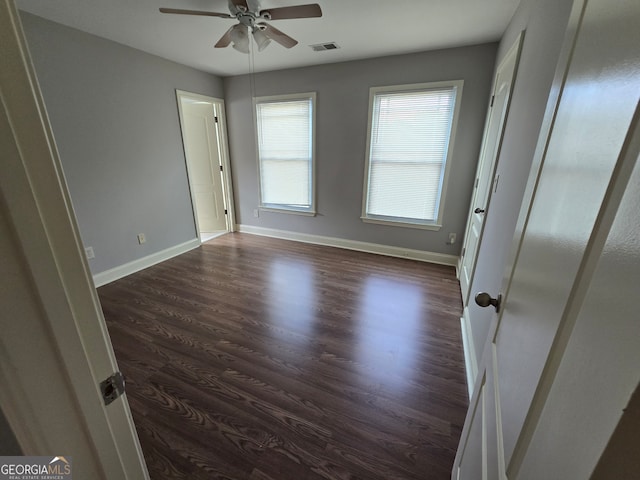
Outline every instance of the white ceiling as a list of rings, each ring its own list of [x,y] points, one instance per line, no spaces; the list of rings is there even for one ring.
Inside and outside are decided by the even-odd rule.
[[[273,42],[262,52],[255,52],[254,71],[265,71],[475,44],[498,40],[503,33],[520,0],[317,0],[323,11],[323,18],[272,21],[273,25],[299,41],[297,46],[288,50]],[[160,14],[157,8],[161,7],[228,12],[226,0],[15,0],[19,8],[51,20],[205,71],[224,76],[250,72],[249,57],[231,48],[215,49],[213,45],[235,21],[224,18]],[[262,8],[314,3],[314,0],[261,0]],[[314,52],[308,45],[335,41],[341,48],[337,50]]]

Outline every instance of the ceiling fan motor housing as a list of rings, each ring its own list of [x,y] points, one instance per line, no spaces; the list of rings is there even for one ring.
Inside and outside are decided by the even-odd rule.
[[[238,21],[243,25],[247,27],[253,28],[255,26],[256,16],[250,12],[246,13],[238,14],[237,17]]]

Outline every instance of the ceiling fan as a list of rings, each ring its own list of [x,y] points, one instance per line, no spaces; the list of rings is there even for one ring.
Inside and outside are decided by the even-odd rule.
[[[263,20],[277,20],[322,17],[322,12],[319,4],[311,4],[265,9],[261,9],[258,0],[249,1],[251,8],[246,0],[228,0],[230,14],[205,11],[165,8],[158,9],[163,13],[218,17],[238,20],[239,23],[231,27],[218,41],[215,45],[216,48],[223,48],[232,44],[233,48],[243,53],[249,53],[249,35],[251,32],[260,52],[264,50],[273,40],[287,48],[291,48],[299,42]]]

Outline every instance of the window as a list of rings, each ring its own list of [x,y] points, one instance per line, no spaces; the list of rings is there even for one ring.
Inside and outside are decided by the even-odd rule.
[[[366,222],[392,224],[417,228],[440,229],[444,197],[449,163],[462,90],[463,81],[452,81],[426,84],[388,87],[378,87],[370,89],[370,118],[362,219]]]
[[[311,215],[315,215],[314,186],[314,125],[315,93],[286,96],[256,98],[256,111],[261,208],[278,210]]]

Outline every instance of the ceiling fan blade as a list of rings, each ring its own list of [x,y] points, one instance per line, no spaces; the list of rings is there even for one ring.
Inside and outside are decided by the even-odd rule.
[[[230,28],[227,31],[218,41],[215,45],[215,48],[223,48],[227,47],[231,44],[232,38],[231,34],[235,26],[235,25]]]
[[[287,35],[274,27],[263,22],[258,24],[267,37],[275,41],[280,44],[286,48],[291,48],[299,43],[298,41]]]
[[[236,18],[229,14],[223,13],[203,11],[166,8],[161,8],[158,10],[162,13],[177,14],[189,15],[206,16],[210,16],[224,18]]]
[[[300,5],[296,6],[267,9],[260,11],[260,16],[268,20],[293,19],[322,17],[322,12],[321,7],[317,4],[309,4],[305,5]]]

